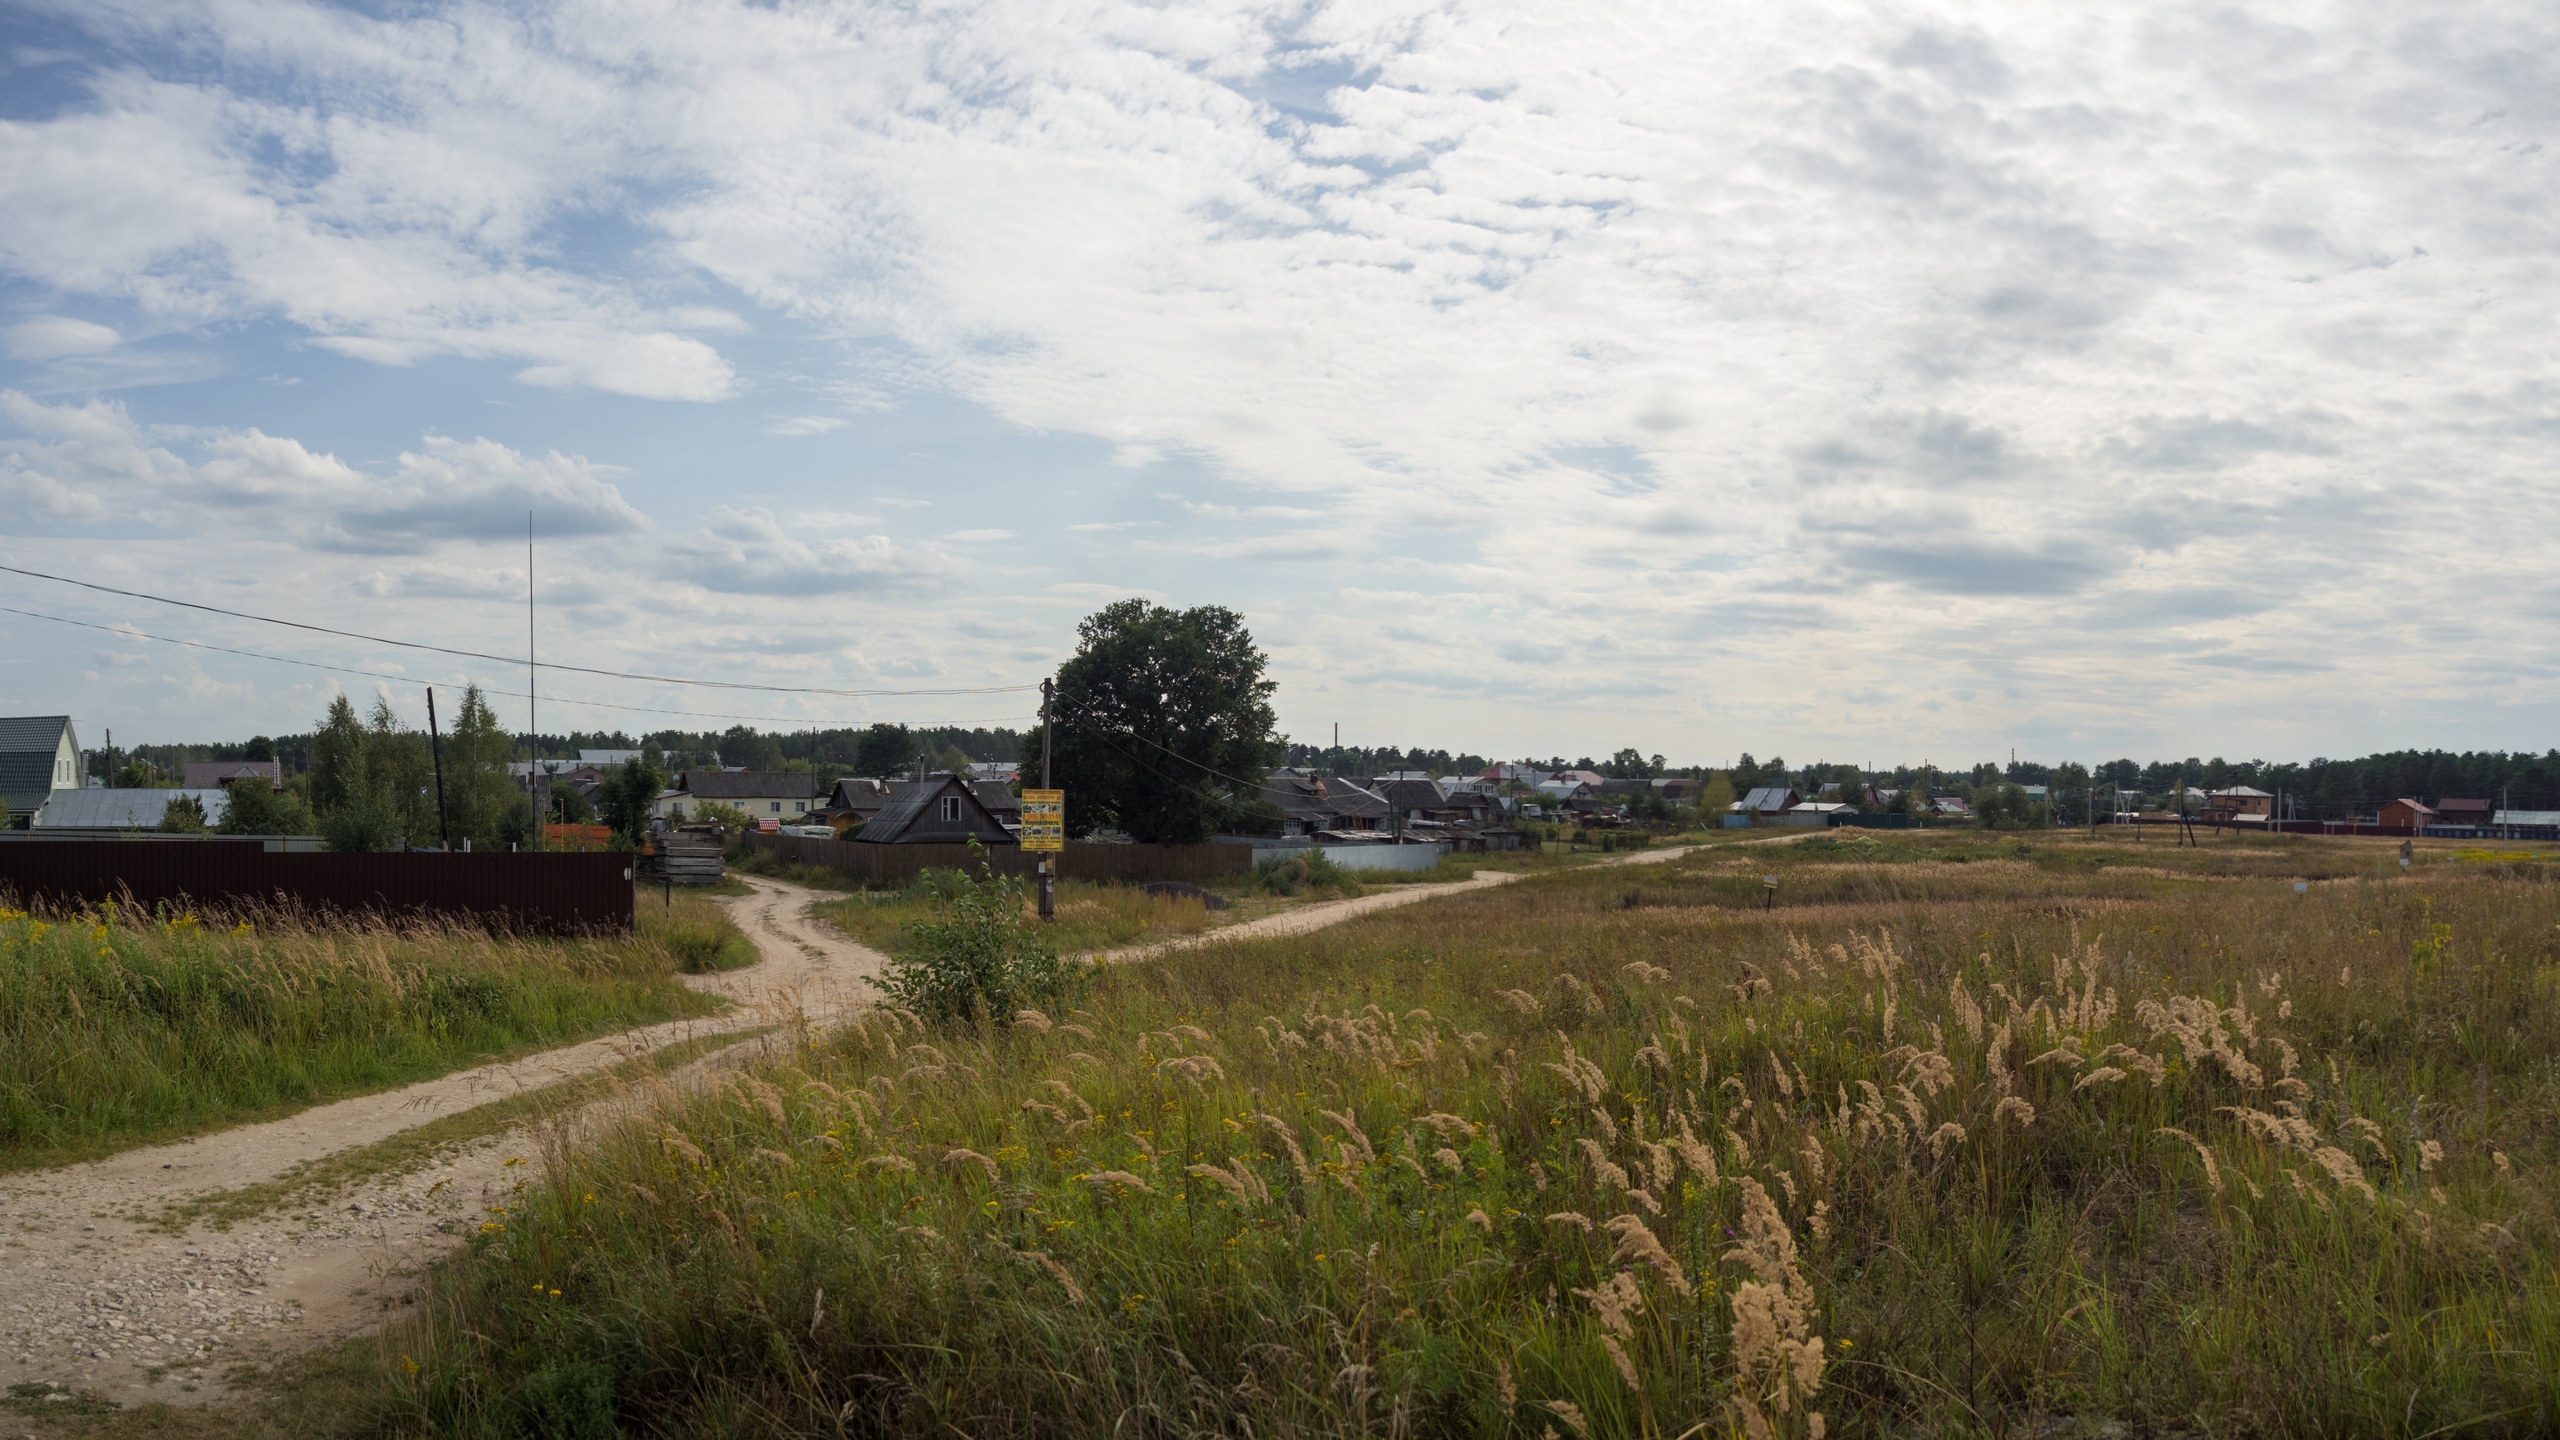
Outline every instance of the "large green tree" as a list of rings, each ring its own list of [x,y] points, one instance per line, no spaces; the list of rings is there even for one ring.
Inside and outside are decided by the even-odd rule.
[[[1134,599],[1112,605],[1081,622],[1077,654],[1059,669],[1055,701],[1054,779],[1067,793],[1067,823],[1075,835],[1115,827],[1144,843],[1197,843],[1215,833],[1237,803],[1258,800],[1264,770],[1280,753],[1265,658],[1236,612],[1214,605],[1179,611]]]
[[[503,729],[477,686],[467,687],[445,742],[445,784],[451,829],[457,846],[467,836],[474,850],[502,849],[511,834],[520,836],[526,828],[521,822],[511,827],[507,823],[513,810],[529,806],[508,767],[515,748],[513,738]]]

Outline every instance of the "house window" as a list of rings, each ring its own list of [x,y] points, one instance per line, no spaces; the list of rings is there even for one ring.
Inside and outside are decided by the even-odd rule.
[[[780,801],[770,802],[769,808],[772,812],[778,814],[781,808]]]
[[[794,801],[793,804],[795,812],[804,812],[808,809],[806,801]]]
[[[961,818],[961,802],[959,796],[944,796],[941,800],[941,819],[946,822],[958,822]]]

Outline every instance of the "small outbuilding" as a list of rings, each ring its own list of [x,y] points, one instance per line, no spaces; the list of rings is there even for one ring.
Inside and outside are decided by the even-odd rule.
[[[2384,805],[2379,812],[2378,823],[2383,828],[2416,832],[2435,822],[2436,811],[2413,798],[2403,797]]]
[[[897,785],[885,806],[856,834],[854,843],[916,844],[960,844],[973,841],[989,847],[1018,845],[1019,840],[986,805],[966,778],[943,775]]]

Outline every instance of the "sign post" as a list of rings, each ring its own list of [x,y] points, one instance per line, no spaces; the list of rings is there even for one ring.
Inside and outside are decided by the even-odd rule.
[[[1055,855],[1064,850],[1064,790],[1027,788],[1022,793],[1021,849],[1041,854],[1039,877],[1039,914],[1044,921],[1054,919]]]

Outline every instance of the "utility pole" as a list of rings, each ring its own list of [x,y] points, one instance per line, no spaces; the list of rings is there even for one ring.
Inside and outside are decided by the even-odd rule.
[[[528,509],[527,527],[528,681],[528,743],[532,765],[528,775],[528,797],[535,821],[528,838],[527,849],[540,851],[548,818],[549,784],[541,759],[538,726],[538,671],[535,647],[535,619],[533,511]]]
[[[440,733],[438,727],[432,686],[426,688],[427,709],[430,722],[431,745],[435,782],[440,849],[449,851],[451,847],[447,819],[441,755]]]
[[[1051,774],[1052,744],[1051,714],[1054,685],[1053,679],[1046,678],[1042,681],[1041,726],[1041,789],[1052,789]],[[1039,865],[1037,911],[1040,919],[1047,922],[1055,919],[1055,860],[1052,855],[1043,853]]]

